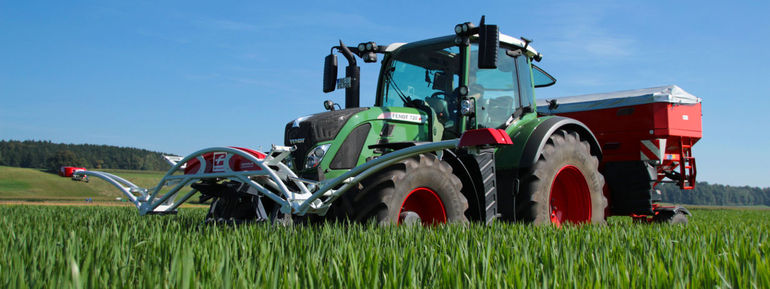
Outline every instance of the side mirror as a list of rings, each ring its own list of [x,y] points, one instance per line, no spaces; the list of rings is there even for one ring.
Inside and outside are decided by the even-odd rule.
[[[337,73],[338,69],[337,64],[337,55],[331,54],[325,57],[324,71],[323,80],[323,92],[326,93],[336,90]]]
[[[546,101],[548,102],[548,109],[551,110],[557,109],[559,106],[559,105],[556,99]]]
[[[478,68],[483,69],[493,69],[497,68],[497,53],[499,46],[499,29],[497,25],[490,25],[482,24],[479,28],[479,41],[478,64]]]

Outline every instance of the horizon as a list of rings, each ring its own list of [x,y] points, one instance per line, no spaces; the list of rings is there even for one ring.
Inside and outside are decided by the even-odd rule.
[[[698,181],[735,186],[770,187],[765,165],[770,159],[770,136],[757,128],[770,121],[767,79],[770,79],[770,56],[763,50],[770,42],[770,19],[764,15],[770,4],[763,2],[739,1],[726,5],[707,1],[620,3],[605,0],[586,3],[541,2],[525,11],[506,1],[467,6],[451,0],[440,5],[410,1],[408,10],[397,4],[375,8],[345,5],[340,2],[244,3],[227,7],[203,2],[149,2],[111,3],[81,1],[62,3],[7,2],[0,5],[0,41],[0,100],[0,140],[49,140],[56,143],[104,145],[138,148],[184,156],[204,147],[233,146],[269,149],[271,144],[282,144],[284,125],[298,117],[322,111],[325,98],[345,105],[343,91],[326,94],[321,93],[323,59],[340,38],[349,45],[372,40],[380,44],[413,41],[451,34],[455,24],[469,21],[477,23],[482,14],[490,24],[498,24],[502,33],[534,39],[532,46],[545,55],[538,65],[556,77],[556,86],[536,90],[538,99],[635,89],[674,84],[703,100],[703,138],[692,148],[698,165]],[[372,106],[378,65],[361,65],[361,106]]]

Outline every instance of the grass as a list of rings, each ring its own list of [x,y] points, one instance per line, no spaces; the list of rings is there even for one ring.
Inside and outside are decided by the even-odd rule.
[[[94,177],[90,183],[76,182],[64,177],[38,169],[21,168],[0,166],[0,200],[82,200],[86,198],[92,198],[96,200],[113,200],[117,197],[123,197],[119,191],[111,185]],[[145,188],[154,187],[166,172],[154,171],[108,170],[102,170],[121,176],[138,185]]]
[[[770,210],[695,210],[688,226],[648,225],[632,224],[628,218],[610,218],[608,226],[579,226],[560,229],[498,223],[491,226],[390,227],[341,225],[279,227],[266,225],[226,226],[201,225],[204,209],[184,209],[176,216],[139,216],[134,209],[118,207],[53,207],[12,205],[0,207],[0,249],[4,254],[0,267],[0,285],[4,288],[100,288],[104,287],[181,288],[459,288],[770,288],[770,264],[767,258],[770,253]]]

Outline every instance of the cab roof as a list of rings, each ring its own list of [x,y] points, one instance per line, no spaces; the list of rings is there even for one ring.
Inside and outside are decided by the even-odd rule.
[[[445,36],[427,39],[414,42],[404,43],[393,43],[387,46],[385,52],[387,53],[391,53],[403,47],[405,48],[423,46],[454,41],[456,35],[449,35]],[[523,40],[516,38],[500,33],[499,36],[499,41],[502,43],[508,44],[516,47],[523,48],[525,47],[525,43]],[[531,45],[526,45],[526,49],[532,56],[539,55],[542,57]],[[474,35],[473,38],[475,39],[478,37]]]

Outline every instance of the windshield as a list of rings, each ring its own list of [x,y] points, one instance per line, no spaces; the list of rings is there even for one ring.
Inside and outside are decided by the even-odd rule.
[[[436,114],[437,119],[445,128],[454,127],[458,120],[458,108],[457,97],[452,97],[453,91],[460,85],[459,76],[461,64],[459,48],[451,43],[443,43],[438,45],[417,47],[402,50],[395,54],[383,76],[385,81],[382,106],[414,107],[429,106]]]
[[[446,131],[460,132],[459,97],[456,92],[460,82],[461,59],[459,47],[448,42],[432,45],[404,48],[393,54],[382,75],[383,84],[381,88],[382,106],[429,108],[436,114],[436,118]],[[520,106],[530,106],[533,97],[531,67],[528,56],[510,56],[511,49],[521,49],[502,45],[498,51],[497,69],[478,69],[477,63],[478,47],[477,43],[472,43],[470,49],[468,78],[469,98],[475,102],[475,117],[470,122],[481,128],[505,128]]]

